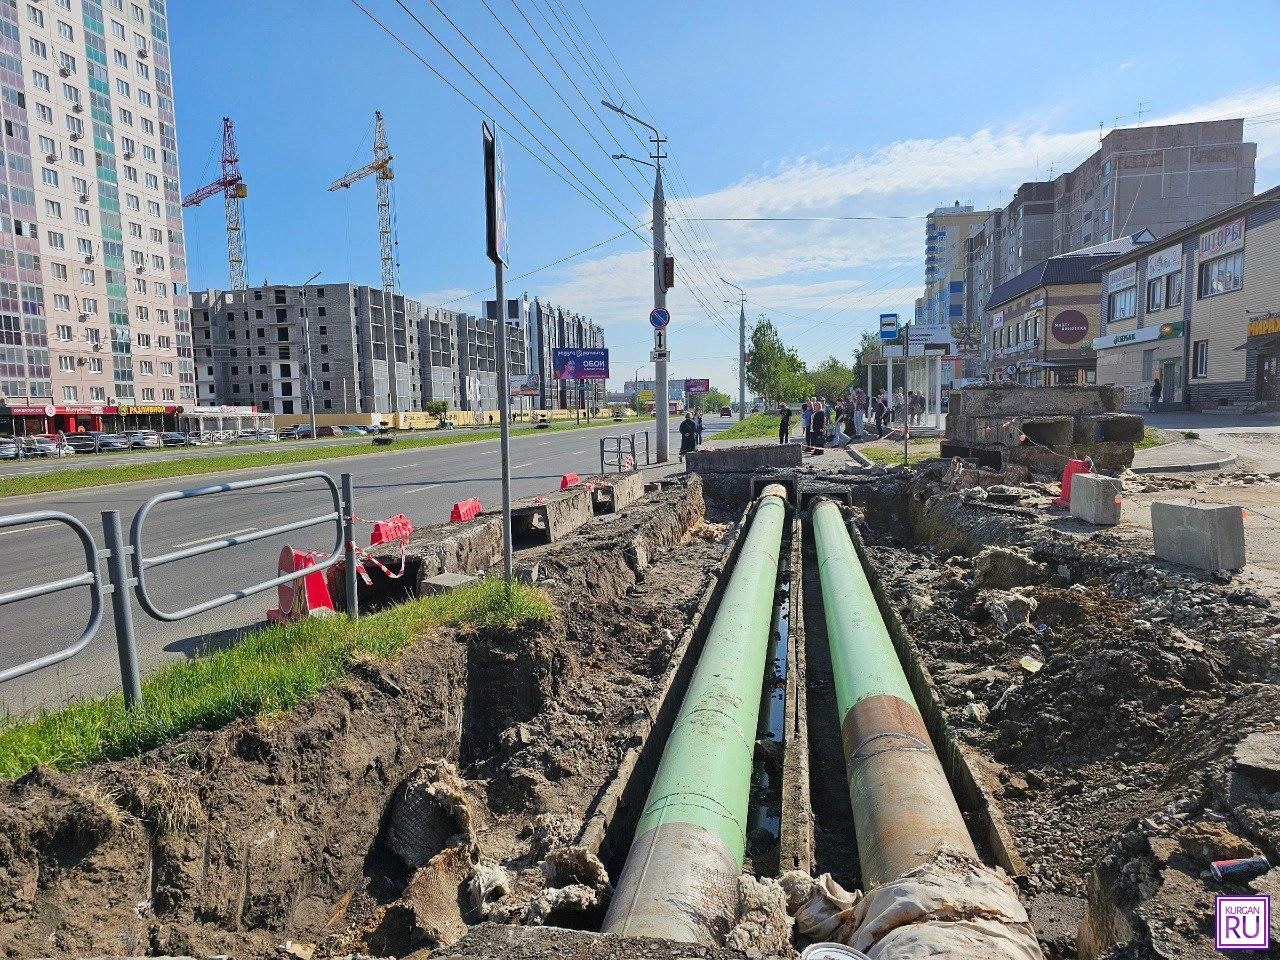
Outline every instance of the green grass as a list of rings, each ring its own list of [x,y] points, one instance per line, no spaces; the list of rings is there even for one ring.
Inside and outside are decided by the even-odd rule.
[[[1143,438],[1135,444],[1135,449],[1146,449],[1164,444],[1168,442],[1168,438],[1159,430],[1149,426],[1145,426]]]
[[[490,439],[499,435],[499,429],[495,428],[460,431],[449,431],[399,438],[390,446],[374,446],[370,441],[321,446],[187,457],[144,463],[116,462],[108,465],[84,467],[69,466],[44,472],[0,477],[0,497],[50,492],[119,483],[215,473],[258,467],[336,459]],[[518,427],[510,431],[512,436],[580,429],[588,425],[562,421],[544,428]],[[612,421],[597,419],[589,426],[600,426]]]
[[[354,656],[392,659],[405,647],[433,627],[467,625],[513,627],[545,621],[551,614],[551,604],[542,592],[518,584],[509,596],[501,580],[487,580],[447,593],[417,599],[353,621],[342,615],[271,626],[250,634],[232,647],[161,668],[144,683],[142,707],[127,712],[120,694],[80,702],[30,718],[10,718],[0,723],[0,777],[17,778],[39,763],[65,771],[101,760],[136,755],[193,729],[215,729],[237,718],[289,710],[347,674]]]
[[[734,423],[728,428],[716,434],[715,439],[744,439],[748,438],[777,437],[780,421],[779,416],[775,413],[762,413],[750,414],[742,420]],[[792,418],[793,428],[798,420],[798,415]]]
[[[896,446],[887,447],[863,445],[855,448],[860,453],[874,463],[888,466],[903,463],[902,447],[900,441]],[[909,452],[907,464],[913,464],[936,458],[937,451],[929,451]]]

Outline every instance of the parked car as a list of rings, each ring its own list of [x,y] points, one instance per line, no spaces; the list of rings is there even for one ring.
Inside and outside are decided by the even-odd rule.
[[[279,439],[296,439],[302,427],[298,424],[294,424],[281,429],[278,433]]]
[[[5,460],[16,459],[18,452],[18,447],[17,442],[10,438],[0,438],[0,460]]]
[[[161,434],[161,440],[164,446],[185,446],[189,444],[189,439],[188,435],[178,432],[166,432]]]
[[[342,436],[344,433],[344,428],[336,426],[321,426],[317,428],[317,436],[326,437]],[[310,431],[307,427],[307,435],[310,436]]]
[[[365,435],[367,431],[363,427],[356,425],[345,425],[340,428],[343,433],[354,435]]]
[[[23,445],[23,453],[27,456],[52,457],[62,457],[71,455],[75,452],[66,442],[55,435],[38,435],[24,438]]]
[[[119,451],[131,449],[131,444],[129,440],[126,436],[106,433],[95,434],[98,444],[98,451]]]
[[[726,405],[720,408],[720,417],[732,417],[732,411],[731,407]]]
[[[98,434],[89,432],[78,432],[66,435],[66,444],[76,453],[94,453],[99,451]]]
[[[190,446],[205,446],[210,445],[212,441],[209,435],[196,432],[185,434],[185,445]]]
[[[257,433],[258,439],[262,441],[271,442],[277,441],[280,439],[274,430],[268,429],[258,430]]]
[[[163,446],[163,442],[160,436],[156,431],[146,430],[138,430],[124,434],[128,440],[130,448],[158,448]]]

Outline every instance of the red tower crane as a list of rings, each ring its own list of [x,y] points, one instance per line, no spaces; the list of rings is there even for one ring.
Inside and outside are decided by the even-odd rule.
[[[226,216],[227,244],[231,290],[242,290],[246,288],[246,279],[242,225],[242,202],[249,190],[240,173],[233,121],[227,117],[223,117],[221,175],[219,179],[196,190],[183,199],[182,206],[186,208],[199,205],[202,201],[220,192],[224,193]]]

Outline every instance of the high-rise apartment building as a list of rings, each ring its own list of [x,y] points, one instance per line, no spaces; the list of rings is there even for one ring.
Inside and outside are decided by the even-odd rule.
[[[540,392],[533,404],[540,409],[569,409],[585,405],[597,409],[607,401],[606,383],[602,380],[582,381],[556,381],[553,377],[553,351],[557,348],[578,347],[602,349],[605,345],[603,328],[589,319],[567,308],[556,306],[536,296],[529,304],[527,320],[530,372],[536,376],[535,388]]]
[[[7,0],[0,4],[0,96],[3,100],[5,160],[0,180],[0,432],[111,427],[118,417],[163,412],[196,400],[167,17],[164,0]]]
[[[938,207],[926,217],[925,293],[921,300],[917,322],[930,327],[950,327],[955,338],[962,343],[976,339],[976,323],[971,331],[969,322],[977,316],[969,312],[967,264],[969,238],[989,216],[992,211],[975,211],[972,206],[963,206],[957,201],[952,207]]]

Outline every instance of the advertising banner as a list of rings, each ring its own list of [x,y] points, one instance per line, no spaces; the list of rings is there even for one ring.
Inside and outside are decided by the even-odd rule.
[[[558,380],[606,380],[609,376],[608,348],[554,348],[553,353],[553,377]]]
[[[685,393],[708,393],[710,388],[709,379],[686,379],[684,382]]]

